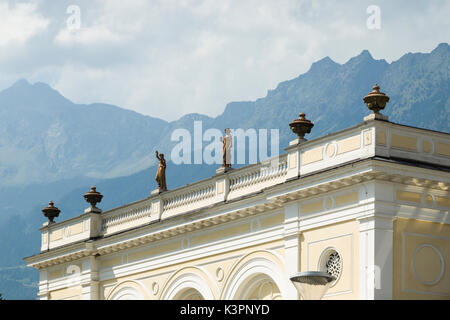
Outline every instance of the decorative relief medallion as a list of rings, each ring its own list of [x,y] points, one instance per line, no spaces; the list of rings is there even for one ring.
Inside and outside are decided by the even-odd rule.
[[[151,288],[153,294],[156,295],[158,294],[159,290],[159,286],[157,282],[153,282]]]
[[[183,238],[182,241],[182,248],[185,249],[190,247],[190,239],[188,238]]]
[[[218,267],[216,271],[216,275],[217,281],[221,282],[223,280],[224,276],[224,270],[220,267]]]
[[[412,271],[414,275],[422,284],[431,286],[436,284],[442,279],[444,272],[445,268],[445,264],[443,256],[439,249],[434,246],[430,244],[420,244],[415,250],[412,257],[411,264]]]
[[[337,152],[337,144],[336,142],[332,142],[325,145],[324,152],[324,158],[329,159],[333,158],[336,156]]]
[[[432,154],[434,150],[434,145],[432,141],[430,140],[421,140],[420,144],[419,145],[419,150],[420,150],[424,153]]]
[[[326,197],[324,200],[324,206],[326,210],[328,210],[334,207],[334,199],[331,197]]]

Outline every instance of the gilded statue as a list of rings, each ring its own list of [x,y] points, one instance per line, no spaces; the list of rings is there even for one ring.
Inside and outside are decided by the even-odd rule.
[[[158,185],[160,191],[166,191],[167,189],[165,173],[166,165],[166,161],[164,157],[164,154],[159,154],[157,150],[156,152],[156,156],[159,161],[158,169],[156,175],[155,179]]]

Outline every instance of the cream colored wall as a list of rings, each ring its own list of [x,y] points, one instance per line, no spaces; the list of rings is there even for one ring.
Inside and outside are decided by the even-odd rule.
[[[394,224],[394,246],[393,299],[450,299],[450,225],[411,219],[406,219],[398,218]]]
[[[67,299],[74,300],[80,300],[82,291],[80,286],[75,286],[77,287],[70,287],[62,289],[51,291],[49,294],[49,299],[52,300],[63,300]]]
[[[284,271],[284,264],[278,257],[284,257],[283,240],[263,242],[259,244],[225,252],[211,252],[208,256],[201,258],[194,256],[182,263],[168,264],[163,267],[151,269],[141,272],[100,282],[100,299],[108,299],[128,289],[137,291],[143,299],[160,299],[170,285],[180,277],[187,274],[197,276],[211,288],[211,293],[214,299],[220,299],[223,290],[232,275],[236,273],[241,266],[251,259],[259,257],[272,261],[279,269]],[[281,212],[271,212],[270,214],[220,227],[193,233],[189,235],[189,244],[188,248],[207,245],[227,239],[231,239],[248,234],[253,230],[264,230],[281,225],[285,215]],[[175,255],[184,251],[186,239],[175,239],[160,240],[153,245],[118,252],[105,256],[99,257],[99,263],[100,271],[111,271],[119,267],[125,267],[131,264],[141,263],[153,259],[158,259],[167,255]],[[49,299],[81,299],[81,287],[77,286],[49,291]],[[56,286],[67,278],[66,265],[59,265],[47,269],[48,275],[47,279]],[[275,284],[272,296],[280,298],[279,289]],[[265,285],[260,291],[265,294],[269,286]],[[76,265],[81,269],[81,265],[78,261],[69,265]],[[203,249],[207,252],[208,248]]]
[[[100,282],[100,299],[111,299],[123,289],[130,288],[139,292],[143,299],[162,299],[174,282],[186,275],[196,277],[208,287],[213,299],[223,299],[225,289],[229,287],[235,274],[252,259],[259,258],[272,262],[283,273],[283,277],[287,277],[284,264],[284,240],[276,240],[225,252],[213,252],[208,256],[201,258],[194,256],[189,260],[120,277]],[[343,273],[335,285],[329,289],[326,299],[358,299],[359,224],[356,220],[305,231],[299,236],[300,248],[300,271],[317,270],[320,256],[325,249],[333,247],[341,254],[343,261]],[[175,254],[183,248],[181,240],[168,240],[150,247],[131,251],[127,250],[101,258],[100,269],[105,270],[135,263],[139,263],[168,253]],[[249,233],[251,221],[243,221],[242,223],[217,230],[213,232],[205,231],[191,236],[191,245],[197,244],[192,239],[198,239],[201,245]],[[281,288],[271,279],[257,279],[242,285],[250,287],[243,290],[238,290],[240,296],[247,291],[245,298],[249,299],[258,296],[262,298],[282,299]],[[263,230],[283,223],[283,213],[277,213],[260,217],[260,228]],[[72,289],[65,289],[52,292],[50,296],[53,299],[60,299],[73,294]],[[58,278],[56,272],[53,277]],[[347,198],[342,200],[347,203]]]
[[[123,286],[120,284],[132,280],[140,280],[142,292],[146,288],[152,293],[146,298],[153,299],[161,299],[169,286],[181,276],[188,274],[198,277],[211,288],[211,293],[214,299],[219,299],[227,281],[236,269],[242,259],[249,259],[256,251],[258,256],[271,260],[278,265],[279,269],[284,269],[284,264],[263,250],[275,249],[279,255],[284,256],[283,241],[273,241],[240,249],[223,252],[211,252],[209,256],[202,258],[194,256],[189,260],[182,263],[172,264],[138,273],[101,282],[101,299],[109,299]],[[158,259],[158,255],[163,255],[169,253],[175,254],[182,249],[186,242],[184,238],[182,242],[178,239],[156,244],[150,247],[126,252],[110,257],[102,258],[101,269],[120,266],[127,263],[145,261],[151,258]],[[217,228],[194,233],[189,236],[189,248],[204,245],[247,234],[256,227],[253,219]],[[277,226],[283,223],[284,213],[277,212],[259,217],[259,230]]]
[[[109,299],[124,285],[128,286],[130,282],[137,280],[143,285],[139,289],[146,298],[153,299],[160,299],[170,284],[184,274],[193,274],[198,276],[203,279],[210,288],[215,299],[219,299],[226,282],[236,270],[239,263],[249,255],[256,252],[259,256],[271,259],[282,269],[285,267],[270,254],[265,254],[264,250],[277,247],[276,252],[283,257],[284,252],[283,248],[279,248],[283,245],[283,241],[274,241],[227,252],[217,253],[213,253],[208,257],[186,261],[182,263],[164,266],[164,267],[151,270],[101,282],[100,284],[101,292],[101,299]],[[149,290],[150,295],[146,295],[143,286]]]
[[[394,222],[393,245],[393,299],[450,299],[450,225],[399,218]],[[131,288],[139,292],[143,299],[161,299],[174,282],[186,275],[194,276],[201,280],[209,289],[213,299],[223,299],[223,293],[240,267],[253,258],[260,257],[272,262],[283,272],[283,276],[287,277],[284,264],[284,239],[228,251],[212,252],[207,256],[200,258],[194,255],[181,263],[175,263],[100,282],[100,299],[109,299],[124,288]],[[334,224],[303,231],[299,236],[300,248],[300,271],[318,271],[321,254],[328,248],[335,248],[343,258],[342,273],[336,284],[329,289],[324,299],[359,299],[360,278],[359,267],[360,223],[355,220]],[[186,247],[179,237],[160,241],[150,246],[117,252],[100,258],[100,270],[108,270],[158,258],[167,254],[176,255]],[[257,224],[252,219],[190,234],[190,246],[194,247],[201,246],[207,252],[208,246],[214,243],[250,234]],[[282,298],[281,289],[272,281],[264,279],[248,292],[246,298],[254,298],[258,295],[263,298]],[[282,225],[284,218],[284,213],[276,212],[269,215],[259,217],[259,230]],[[81,287],[54,290],[49,294],[49,299],[78,299],[81,295]],[[398,201],[417,202],[427,200],[409,191],[398,190],[394,195]],[[335,205],[353,203],[358,197],[355,192],[341,194],[335,198]],[[60,267],[56,266],[48,270],[48,280],[56,280],[66,274]],[[301,205],[300,215],[316,211],[315,206]],[[326,205],[320,200],[320,211]]]
[[[342,268],[342,274],[338,280],[327,292],[324,299],[359,299],[359,222],[354,221],[347,222],[336,224],[310,230],[304,231],[300,237],[301,245],[300,271],[319,271],[319,262],[321,254],[328,248],[334,248],[340,255],[343,261]]]

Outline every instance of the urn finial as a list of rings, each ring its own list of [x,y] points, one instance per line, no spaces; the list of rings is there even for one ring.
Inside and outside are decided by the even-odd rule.
[[[364,102],[370,110],[371,110],[376,114],[380,114],[380,110],[383,110],[385,107],[390,98],[385,93],[381,92],[380,91],[380,87],[376,84],[375,84],[372,91],[367,94],[363,99]]]
[[[60,210],[56,207],[54,205],[53,201],[50,201],[48,206],[42,209],[43,214],[48,218],[49,222],[50,223],[54,223],[54,218],[58,217],[60,212]]]
[[[294,120],[289,124],[291,129],[294,133],[298,135],[298,144],[305,141],[308,141],[304,138],[305,134],[310,133],[312,128],[314,125],[310,120],[306,119],[306,115],[303,112],[299,114],[299,118]]]
[[[87,211],[92,212],[101,213],[101,209],[97,208],[95,204],[100,203],[103,197],[103,195],[99,192],[96,191],[96,187],[94,186],[92,186],[89,192],[85,193],[84,195],[84,199],[91,205],[90,208],[86,209],[85,212]]]

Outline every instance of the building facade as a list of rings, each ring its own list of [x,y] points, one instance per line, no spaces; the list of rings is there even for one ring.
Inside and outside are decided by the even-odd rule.
[[[146,199],[104,212],[90,208],[78,217],[55,223],[47,223],[41,228],[42,238],[41,252],[25,259],[29,267],[37,268],[40,274],[38,295],[40,299],[151,299],[299,299],[298,291],[288,278],[300,271],[326,271],[336,277],[323,299],[450,299],[450,135],[393,123],[373,114],[357,126],[309,141],[294,140],[283,155],[260,163],[219,173],[209,178],[172,190],[151,195]]]

